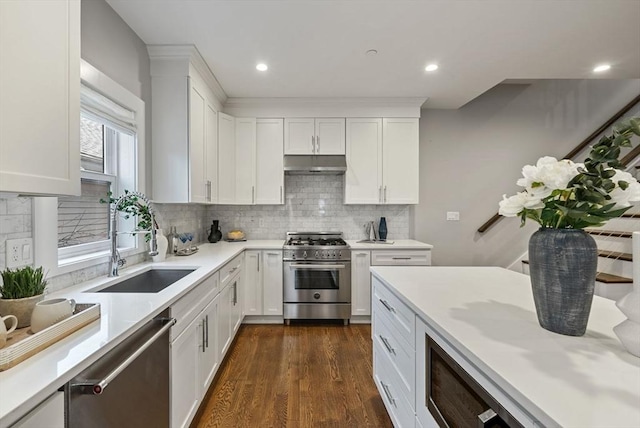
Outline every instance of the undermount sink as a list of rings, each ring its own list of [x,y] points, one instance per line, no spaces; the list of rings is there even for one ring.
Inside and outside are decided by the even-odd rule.
[[[196,269],[151,269],[107,287],[99,290],[89,290],[89,292],[114,293],[156,293],[161,291],[184,277]]]

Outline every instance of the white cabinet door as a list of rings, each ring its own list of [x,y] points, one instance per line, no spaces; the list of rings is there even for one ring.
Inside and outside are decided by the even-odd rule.
[[[227,285],[220,293],[219,298],[217,320],[217,331],[218,335],[217,340],[217,347],[219,355],[218,361],[222,361],[227,351],[231,341],[231,333],[230,321],[232,300],[233,294],[231,285]]]
[[[217,116],[217,112],[214,106],[208,103],[205,114],[205,152],[206,160],[205,171],[206,175],[205,178],[207,194],[207,201],[211,203],[218,203],[218,142],[217,127],[218,121]]]
[[[171,344],[171,427],[177,428],[188,427],[197,410],[200,399],[200,386],[198,369],[199,363],[199,357],[198,353],[202,351],[201,318],[197,317]]]
[[[191,84],[189,96],[189,151],[190,201],[202,203],[207,202],[208,195],[205,174],[205,154],[206,120],[207,104],[206,97],[201,88],[198,87],[194,79],[190,79]]]
[[[346,121],[346,154],[347,170],[345,176],[345,204],[377,204],[382,203],[382,119],[370,118],[357,119],[349,117]]]
[[[263,315],[283,315],[283,272],[282,251],[263,251],[263,267],[262,271],[263,279]]]
[[[255,203],[255,171],[256,155],[255,151],[256,143],[256,118],[235,118],[235,181],[235,204],[251,204]]]
[[[284,204],[284,181],[283,148],[283,119],[258,119],[256,122],[256,137],[255,192],[255,204]]]
[[[218,117],[218,203],[222,204],[231,204],[235,203],[235,194],[236,174],[235,169],[236,161],[235,138],[235,121],[233,117],[219,112]]]
[[[203,397],[206,393],[214,377],[219,365],[217,345],[217,335],[216,322],[218,314],[218,310],[219,294],[208,304],[199,317],[201,323],[200,332],[202,336],[202,346],[198,349],[199,363],[199,372],[200,392],[199,397]]]
[[[352,250],[351,255],[352,270],[351,273],[352,299],[352,315],[360,315],[367,316],[371,315],[371,279],[369,270],[371,258],[370,251],[362,251]]]
[[[64,392],[55,392],[31,411],[14,425],[11,426],[14,428],[65,428],[64,405]]]
[[[244,300],[243,302],[245,315],[262,315],[263,313],[262,309],[263,305],[262,300],[262,276],[260,271],[261,257],[261,251],[245,251],[244,280],[245,280],[244,289]]]
[[[0,1],[0,192],[12,192],[25,194],[80,195],[80,159],[79,140],[80,118],[80,1]]]
[[[323,118],[315,120],[315,153],[325,155],[345,155],[345,118]]]
[[[383,123],[383,201],[387,204],[418,204],[419,167],[419,153],[418,118],[398,118],[390,119],[384,118]]]
[[[315,120],[312,118],[284,118],[284,154],[313,154],[315,147]]]
[[[230,312],[230,324],[231,328],[230,335],[232,341],[243,320],[243,298],[242,298],[244,290],[243,283],[244,279],[243,276],[243,272],[240,272],[229,286],[232,290]]]

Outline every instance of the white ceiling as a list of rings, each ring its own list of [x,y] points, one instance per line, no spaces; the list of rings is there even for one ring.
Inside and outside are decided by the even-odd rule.
[[[429,108],[457,108],[506,79],[593,78],[592,68],[598,63],[609,62],[613,68],[598,78],[640,78],[640,0],[248,0],[106,0],[146,44],[195,44],[229,97],[425,97]],[[424,72],[424,67],[431,62],[439,63],[440,69],[433,73]],[[270,69],[263,74],[254,68],[258,62],[266,62]],[[374,57],[364,55],[370,48],[380,52]]]

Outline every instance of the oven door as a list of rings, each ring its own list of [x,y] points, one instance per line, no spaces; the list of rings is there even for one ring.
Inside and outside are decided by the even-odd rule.
[[[288,261],[283,264],[284,294],[284,303],[349,303],[351,298],[351,261],[345,261],[316,261],[310,262]]]

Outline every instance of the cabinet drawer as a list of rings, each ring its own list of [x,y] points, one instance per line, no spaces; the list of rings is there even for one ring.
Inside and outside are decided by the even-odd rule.
[[[385,353],[384,349],[380,349],[380,343],[374,342],[373,350],[374,364],[374,380],[395,428],[400,428],[415,427],[415,413],[409,401],[403,393],[402,389],[399,385],[401,381],[392,364]]]
[[[177,321],[170,331],[171,340],[177,337],[208,303],[212,299],[219,293],[219,273],[217,272],[207,278],[195,288],[171,306],[170,310],[171,316]]]
[[[378,250],[371,251],[371,266],[427,266],[431,265],[431,250],[386,250],[382,251]]]
[[[392,326],[405,341],[413,348],[415,348],[415,315],[411,309],[403,303],[384,286],[376,277],[372,276],[373,294],[372,304],[374,316],[379,314],[389,320],[388,325]]]
[[[397,330],[388,325],[388,319],[381,314],[376,313],[375,318],[374,341],[389,359],[397,372],[400,383],[397,385],[402,388],[404,394],[408,399],[412,408],[415,408],[415,351],[401,336]]]
[[[220,270],[220,277],[221,289],[227,286],[229,282],[236,273],[243,268],[242,267],[244,253],[242,253],[223,266]]]

